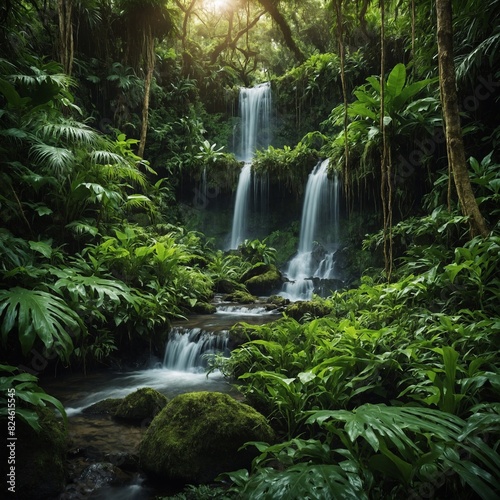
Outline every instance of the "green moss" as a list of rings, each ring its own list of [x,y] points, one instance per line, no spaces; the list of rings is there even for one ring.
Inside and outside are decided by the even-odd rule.
[[[116,411],[116,410],[123,400],[122,398],[109,398],[98,402],[84,409],[83,413],[91,415],[113,415]]]
[[[239,290],[237,290],[231,294],[226,295],[223,300],[227,301],[234,302],[242,304],[248,304],[255,303],[256,301],[256,297],[249,293],[245,291]]]
[[[249,291],[251,293],[255,295],[265,295],[270,293],[274,291],[280,287],[282,283],[282,277],[280,272],[274,265],[270,265],[268,270],[264,273],[257,276],[252,277],[246,281],[245,280],[245,285]]]
[[[205,302],[197,302],[193,308],[192,309],[194,313],[199,314],[212,314],[216,312],[217,308],[212,304]]]
[[[137,423],[140,423],[148,419],[152,419],[164,408],[168,401],[164,395],[151,388],[141,388],[126,396],[117,407],[114,416],[115,418]]]
[[[251,461],[255,454],[252,449],[238,451],[246,441],[273,441],[274,435],[264,416],[249,406],[238,402],[226,394],[211,392],[186,393],[177,396],[155,417],[140,446],[140,464],[143,470],[152,477],[197,484],[210,482],[220,473],[250,466]]]
[[[267,299],[266,303],[277,307],[278,308],[282,308],[290,304],[290,300],[284,297],[277,295],[272,295]]]
[[[286,315],[293,318],[298,320],[307,314],[314,317],[322,317],[327,315],[331,313],[333,309],[331,305],[323,301],[316,300],[314,301],[298,301],[288,306],[285,311]]]

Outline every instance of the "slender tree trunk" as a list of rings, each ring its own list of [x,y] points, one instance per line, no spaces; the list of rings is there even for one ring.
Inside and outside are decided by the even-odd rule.
[[[340,61],[340,68],[342,92],[343,96],[344,110],[343,124],[344,132],[344,182],[344,188],[347,196],[349,199],[349,189],[350,183],[348,167],[349,159],[348,127],[348,103],[346,83],[345,72],[345,49],[343,23],[343,0],[336,0],[335,7],[337,22],[337,31]]]
[[[469,218],[471,236],[481,235],[486,236],[489,232],[487,225],[480,211],[473,192],[468,171],[463,140],[461,130],[453,53],[453,40],[452,9],[451,0],[436,0],[438,57],[440,89],[449,167],[452,173],[462,213]]]
[[[150,27],[148,25],[145,43],[145,54],[146,72],[144,86],[144,95],[142,111],[142,119],[140,139],[138,150],[138,156],[143,157],[146,141],[148,125],[149,106],[150,96],[150,92],[154,69],[155,63],[155,41]]]

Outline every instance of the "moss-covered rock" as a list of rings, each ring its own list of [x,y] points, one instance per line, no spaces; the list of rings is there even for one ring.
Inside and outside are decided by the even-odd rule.
[[[274,265],[270,265],[268,270],[264,273],[247,279],[244,283],[249,292],[255,295],[268,295],[280,288],[282,284],[282,276],[279,270]]]
[[[87,408],[83,409],[82,413],[89,415],[114,415],[118,406],[122,403],[123,399],[121,398],[109,398],[93,404]]]
[[[213,314],[215,313],[217,309],[214,305],[207,302],[198,302],[193,306],[192,311],[197,314]]]
[[[274,266],[260,262],[254,265],[241,276],[240,280],[243,284],[250,279],[264,274],[271,270]]]
[[[128,421],[134,423],[140,423],[148,419],[152,419],[165,407],[168,402],[167,398],[162,394],[151,388],[141,388],[126,396],[117,407],[114,414],[115,418]]]
[[[240,290],[236,290],[236,291],[232,293],[225,296],[224,300],[229,302],[233,302],[241,304],[249,304],[254,303],[257,301],[256,297],[249,293],[250,292]]]
[[[179,395],[170,401],[166,407],[157,415],[148,429],[139,449],[140,466],[151,478],[194,484],[209,483],[220,473],[250,466],[255,453],[251,448],[239,451],[240,447],[247,441],[273,441],[274,435],[264,416],[249,406],[238,402],[226,394],[211,392],[198,392]]]
[[[332,312],[332,306],[322,301],[298,301],[286,307],[285,311],[286,315],[293,318],[298,320],[307,314],[314,317],[322,317],[327,315]]]
[[[50,498],[57,498],[64,489],[66,476],[67,432],[64,422],[54,414],[50,408],[36,408],[41,429],[38,433],[18,417],[16,421],[15,462],[15,492],[11,497],[22,500],[40,500]],[[3,428],[8,429],[5,420],[0,420]],[[7,464],[7,460],[3,460],[5,468],[12,466]]]
[[[287,298],[277,295],[272,295],[266,300],[266,304],[272,308],[277,308],[281,309],[290,304],[290,300]]]

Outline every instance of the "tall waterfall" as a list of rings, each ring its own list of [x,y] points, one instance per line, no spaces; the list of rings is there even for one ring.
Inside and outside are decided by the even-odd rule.
[[[298,248],[298,252],[289,263],[285,274],[288,281],[284,286],[281,295],[292,300],[306,300],[310,298],[315,290],[315,282],[336,278],[335,267],[335,253],[338,244],[339,226],[339,208],[340,186],[337,175],[332,181],[327,176],[329,160],[324,160],[316,165],[309,176],[305,191]]]
[[[229,248],[236,248],[248,236],[247,227],[248,216],[251,206],[252,194],[256,187],[252,188],[252,182],[251,161],[256,150],[267,147],[270,143],[271,99],[271,90],[270,83],[265,83],[251,88],[241,88],[239,96],[239,110],[241,121],[239,146],[237,156],[244,164],[240,174],[238,183]],[[255,178],[253,184],[259,183]]]
[[[169,369],[178,371],[191,372],[203,371],[206,363],[203,355],[219,352],[228,354],[228,335],[227,331],[216,333],[207,332],[199,328],[187,329],[178,327],[172,329],[169,335],[165,352],[163,363],[163,367]]]

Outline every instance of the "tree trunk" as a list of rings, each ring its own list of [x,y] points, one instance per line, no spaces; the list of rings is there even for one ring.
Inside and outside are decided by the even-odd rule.
[[[149,108],[150,92],[155,63],[155,41],[150,26],[148,26],[145,44],[145,58],[146,70],[144,86],[144,95],[142,111],[142,119],[140,139],[138,150],[138,156],[143,157],[147,135]]]
[[[453,54],[453,40],[452,9],[451,0],[436,0],[438,59],[440,88],[442,108],[449,167],[452,173],[462,213],[469,218],[471,236],[481,235],[486,236],[489,232],[487,225],[480,211],[472,189],[468,171],[461,129]]]
[[[60,47],[60,57],[65,73],[70,76],[72,71],[74,52],[73,27],[72,26],[72,16],[73,0],[58,0],[58,11],[59,25],[60,41],[59,39]]]

